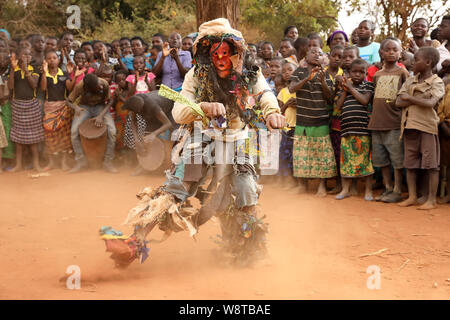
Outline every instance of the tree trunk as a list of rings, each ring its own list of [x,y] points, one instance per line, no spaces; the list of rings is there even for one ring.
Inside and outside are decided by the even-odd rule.
[[[237,29],[239,24],[240,8],[240,0],[196,0],[196,12],[197,28],[204,22],[223,17],[224,18],[228,19],[230,23],[233,28]]]

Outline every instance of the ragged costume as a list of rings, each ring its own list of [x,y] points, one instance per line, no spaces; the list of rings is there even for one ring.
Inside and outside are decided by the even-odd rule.
[[[255,128],[264,128],[264,120],[274,128],[284,127],[284,118],[280,114],[277,100],[264,78],[260,69],[252,65],[252,61],[246,58],[246,44],[240,32],[231,28],[227,19],[220,18],[201,24],[199,34],[193,46],[194,58],[193,67],[186,75],[180,94],[164,86],[159,90],[159,94],[175,101],[172,113],[174,120],[183,126],[178,130],[179,139],[172,149],[172,168],[166,171],[166,182],[158,188],[148,187],[138,194],[139,204],[130,211],[124,224],[134,226],[134,233],[129,237],[111,234],[108,228],[101,229],[100,234],[105,241],[112,258],[118,267],[125,267],[138,258],[142,263],[148,255],[147,235],[157,224],[164,232],[164,240],[173,232],[186,230],[194,237],[200,226],[214,216],[218,218],[222,230],[221,243],[223,248],[235,262],[246,264],[265,253],[267,225],[255,208],[262,188],[257,183],[256,155],[259,147],[252,143],[255,139]],[[208,117],[204,108],[215,103],[222,103],[227,113],[216,117]],[[200,209],[194,208],[188,199],[192,197],[199,198],[201,205]],[[273,125],[273,118],[282,119],[282,124]],[[275,156],[278,160],[277,148]]]

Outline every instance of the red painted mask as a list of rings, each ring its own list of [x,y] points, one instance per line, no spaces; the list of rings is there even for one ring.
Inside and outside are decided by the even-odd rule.
[[[222,42],[222,43],[218,49],[219,43],[213,44],[210,51],[212,55],[212,61],[217,71],[218,76],[221,78],[226,78],[230,74],[232,67],[230,47],[226,42]]]

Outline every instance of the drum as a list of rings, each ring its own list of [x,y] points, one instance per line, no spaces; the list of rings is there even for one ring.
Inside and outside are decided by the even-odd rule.
[[[170,160],[170,141],[163,141],[159,138],[155,138],[152,142],[148,143],[144,143],[145,151],[143,152],[137,151],[137,158],[139,163],[145,170],[150,171],[154,171],[168,168],[170,164],[167,160]]]
[[[95,118],[91,118],[86,120],[80,125],[79,130],[80,138],[83,149],[90,166],[94,168],[99,168],[102,166],[104,155],[106,150],[107,138],[107,128],[105,123],[100,127],[95,126]]]

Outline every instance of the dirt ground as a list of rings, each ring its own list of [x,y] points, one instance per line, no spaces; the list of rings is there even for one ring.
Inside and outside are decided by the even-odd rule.
[[[135,194],[146,185],[158,186],[163,180],[162,176],[130,177],[130,170],[123,169],[116,175],[94,170],[74,175],[68,175],[58,170],[52,171],[48,177],[30,178],[31,170],[13,174],[7,172],[0,175],[0,299],[277,299],[450,299],[450,205],[440,206],[435,210],[425,212],[409,208],[401,208],[394,204],[368,203],[359,196],[337,202],[333,196],[318,199],[312,192],[300,195],[281,190],[272,185],[265,185],[260,202],[270,227],[268,244],[269,258],[250,268],[237,268],[221,263],[217,258],[217,246],[212,239],[220,232],[218,221],[210,221],[202,227],[195,241],[186,233],[173,234],[166,242],[150,245],[150,258],[142,265],[136,262],[124,271],[116,270],[98,235],[99,227],[109,225],[129,234],[131,229],[122,225],[128,211],[137,201]],[[78,265],[81,270],[82,285],[80,290],[69,290],[59,281],[69,265]],[[371,275],[365,271],[372,265],[380,267],[380,289],[369,290],[366,281]],[[150,238],[160,238],[163,232],[156,230],[150,234]],[[376,255],[361,256],[379,251]]]

